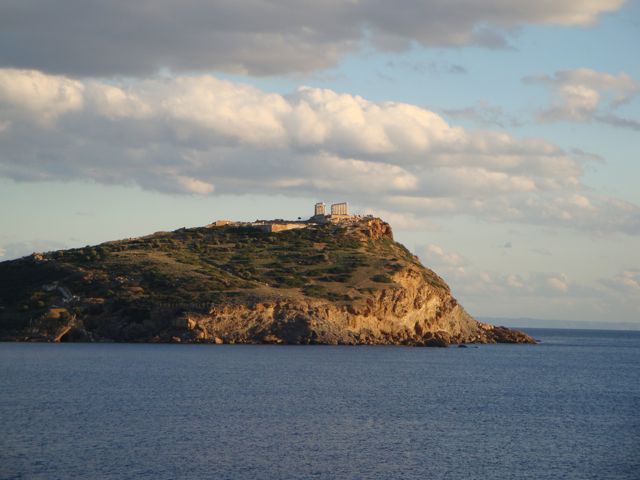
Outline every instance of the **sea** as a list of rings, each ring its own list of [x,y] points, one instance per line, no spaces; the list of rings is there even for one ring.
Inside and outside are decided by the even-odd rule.
[[[547,479],[640,479],[640,332],[580,330],[523,329],[541,341],[538,345],[485,345],[443,349],[382,346],[322,346],[131,344],[58,344],[0,343],[0,479]]]

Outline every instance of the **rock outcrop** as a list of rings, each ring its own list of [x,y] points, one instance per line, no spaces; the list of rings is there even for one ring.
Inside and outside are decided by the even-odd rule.
[[[192,327],[184,331],[186,341],[217,339],[215,343],[340,344],[358,345],[389,344],[420,346],[446,346],[450,344],[477,343],[535,343],[532,338],[521,332],[476,321],[457,302],[446,289],[432,287],[412,268],[397,273],[393,278],[397,286],[376,291],[363,301],[353,305],[339,305],[324,301],[309,299],[294,301],[287,300],[213,306],[207,314],[190,314],[189,319]]]

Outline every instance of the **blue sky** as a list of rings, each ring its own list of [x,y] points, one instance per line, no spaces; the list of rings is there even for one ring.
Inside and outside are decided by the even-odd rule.
[[[245,219],[310,216],[314,201],[348,201],[356,212],[377,214],[390,221],[398,238],[448,281],[458,298],[473,315],[640,323],[640,190],[636,187],[640,172],[640,63],[635,50],[640,43],[640,2],[613,0],[542,2],[478,2],[403,1],[392,7],[373,0],[354,2],[332,1],[303,8],[293,2],[166,2],[161,5],[78,4],[63,0],[54,9],[46,2],[36,0],[0,5],[0,172],[0,261],[39,251],[82,245],[206,223],[217,218]]]

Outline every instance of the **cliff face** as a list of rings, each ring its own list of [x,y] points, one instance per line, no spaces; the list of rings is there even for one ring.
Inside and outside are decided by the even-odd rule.
[[[397,286],[378,290],[356,305],[338,305],[328,302],[309,299],[294,302],[288,301],[261,302],[252,304],[214,306],[207,314],[187,314],[184,324],[192,333],[191,338],[212,340],[221,343],[280,343],[303,344],[315,343],[328,344],[398,344],[420,346],[446,346],[451,343],[532,343],[532,339],[520,332],[481,323],[473,319],[451,295],[448,290],[429,286],[415,269],[406,269],[397,273],[393,278]]]
[[[393,239],[390,226],[379,219],[367,218],[335,225],[309,225],[306,229],[267,234],[242,227],[183,230],[95,247],[99,253],[68,251],[51,253],[0,264],[0,279],[13,272],[25,281],[19,286],[0,283],[0,334],[5,340],[104,341],[325,344],[397,344],[423,346],[445,346],[451,343],[535,343],[531,338],[520,332],[477,322],[457,303],[445,282]]]

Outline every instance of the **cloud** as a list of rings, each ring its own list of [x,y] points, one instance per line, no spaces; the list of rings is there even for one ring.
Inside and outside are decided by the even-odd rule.
[[[491,0],[487,1],[405,0],[393,3],[380,0],[364,0],[354,1],[328,0],[301,5],[285,0],[222,0],[214,2],[165,0],[158,2],[120,2],[23,0],[3,2],[0,7],[0,65],[21,68],[33,68],[50,72],[88,76],[124,75],[142,76],[165,68],[174,71],[205,71],[216,70],[262,75],[318,70],[334,65],[344,55],[360,48],[366,40],[374,47],[383,50],[402,50],[413,44],[447,46],[475,45],[498,49],[507,45],[506,33],[526,24],[585,26],[592,24],[604,13],[619,10],[624,0],[565,0],[553,2],[539,2]]]
[[[554,292],[566,292],[568,288],[568,281],[563,274],[549,273],[531,273],[527,279],[518,274],[501,274],[494,272],[477,270],[469,259],[456,252],[434,244],[430,244],[419,249],[419,255],[425,265],[435,270],[454,283],[461,293],[468,295],[477,295],[493,293],[524,295]]]
[[[428,218],[409,212],[390,211],[383,208],[376,208],[366,207],[361,210],[363,215],[373,215],[385,219],[389,224],[393,226],[394,230],[413,231],[439,231],[442,227],[435,223],[431,222]]]
[[[584,68],[573,70],[558,71],[552,76],[544,76],[525,77],[524,82],[530,84],[540,84],[549,88],[553,96],[551,105],[538,113],[538,119],[543,122],[558,121],[566,121],[585,122],[596,120],[615,126],[631,128],[637,128],[637,122],[633,120],[623,119],[611,113],[621,105],[630,102],[640,91],[640,84],[625,73],[614,75]]]
[[[620,295],[628,297],[630,295],[636,298],[636,300],[640,300],[640,269],[629,269],[621,272],[613,277],[600,279],[601,284],[602,284],[613,292]]]
[[[536,192],[528,194],[514,192],[510,194],[497,194],[493,196],[474,196],[468,199],[459,197],[443,198],[432,198],[424,196],[389,195],[386,199],[387,204],[397,209],[419,212],[423,215],[449,216],[458,215],[471,215],[490,222],[503,223],[518,223],[586,231],[590,234],[608,234],[614,232],[621,232],[633,235],[640,235],[640,209],[637,205],[607,196],[591,194],[579,194],[566,192],[546,193]]]
[[[593,162],[602,164],[606,162],[604,158],[600,155],[594,153],[588,152],[578,148],[572,148],[571,152],[575,158],[581,161],[586,162]]]
[[[444,62],[432,62],[397,60],[389,60],[386,64],[387,69],[400,69],[409,70],[419,74],[439,75],[443,74],[464,75],[468,73],[467,69],[461,65],[457,64],[452,64]]]
[[[468,261],[461,255],[455,252],[447,251],[439,245],[430,244],[423,248],[423,256],[425,257],[425,261],[430,264],[439,266],[454,267],[458,268],[468,264]]]
[[[522,126],[523,122],[505,112],[502,107],[491,104],[485,101],[481,101],[475,105],[462,108],[452,109],[443,109],[442,112],[447,118],[458,120],[468,120],[480,125],[491,126],[497,126],[503,128],[507,126],[514,127]]]
[[[475,297],[487,295],[495,295],[515,297],[543,297],[586,296],[595,292],[592,288],[580,285],[570,279],[566,274],[558,272],[532,272],[526,275],[515,273],[500,273],[476,268],[471,261],[458,253],[437,245],[430,244],[420,249],[420,257],[427,266],[435,270],[453,284],[461,295],[468,297]]]
[[[178,184],[184,188],[185,192],[205,195],[214,192],[214,185],[194,178],[177,175],[176,178]]]
[[[82,83],[61,76],[47,75],[35,70],[22,71],[10,69],[0,69],[0,108],[7,114],[19,117],[28,117],[38,123],[46,125],[62,114],[83,109],[83,93],[84,87]]]
[[[549,299],[550,298],[584,298],[597,293],[592,287],[579,284],[569,278],[566,274],[557,272],[532,272],[524,275],[517,273],[500,273],[489,271],[478,271],[474,269],[468,269],[461,272],[449,272],[448,276],[455,284],[461,295],[469,297],[482,297],[488,295],[495,295],[496,297]]]
[[[626,128],[637,131],[640,131],[640,120],[635,120],[627,118],[612,114],[607,114],[603,115],[598,115],[595,117],[597,121],[616,127]]]
[[[28,70],[0,69],[0,102],[9,107],[0,110],[0,123],[8,125],[0,133],[3,154],[0,158],[0,175],[18,181],[61,181],[89,179],[106,184],[138,185],[146,189],[172,193],[219,194],[254,193],[300,195],[348,194],[350,201],[375,210],[395,212],[409,218],[449,215],[471,215],[493,222],[518,222],[604,232],[640,233],[640,208],[633,204],[593,193],[581,184],[583,155],[577,158],[543,139],[520,138],[490,130],[469,130],[447,123],[438,113],[406,103],[368,101],[362,97],[304,86],[285,96],[206,75],[107,83],[46,74]]]
[[[552,290],[557,292],[564,293],[568,292],[569,288],[569,284],[566,275],[562,274],[558,275],[550,276],[545,279],[546,285],[548,285]]]
[[[56,250],[69,247],[66,245],[57,241],[45,240],[29,240],[31,241],[15,242],[6,243],[0,247],[0,259],[3,261],[22,257],[37,252],[42,252]]]
[[[570,319],[602,319],[605,313],[618,319],[637,320],[640,309],[640,270],[636,269],[625,270],[616,275],[591,282],[579,281],[562,272],[530,272],[525,274],[510,272],[499,272],[484,268],[456,252],[444,247],[432,244],[417,249],[424,264],[444,277],[453,288],[454,295],[458,298],[468,311],[486,315],[500,315],[519,318],[525,314],[546,317],[559,316]]]

